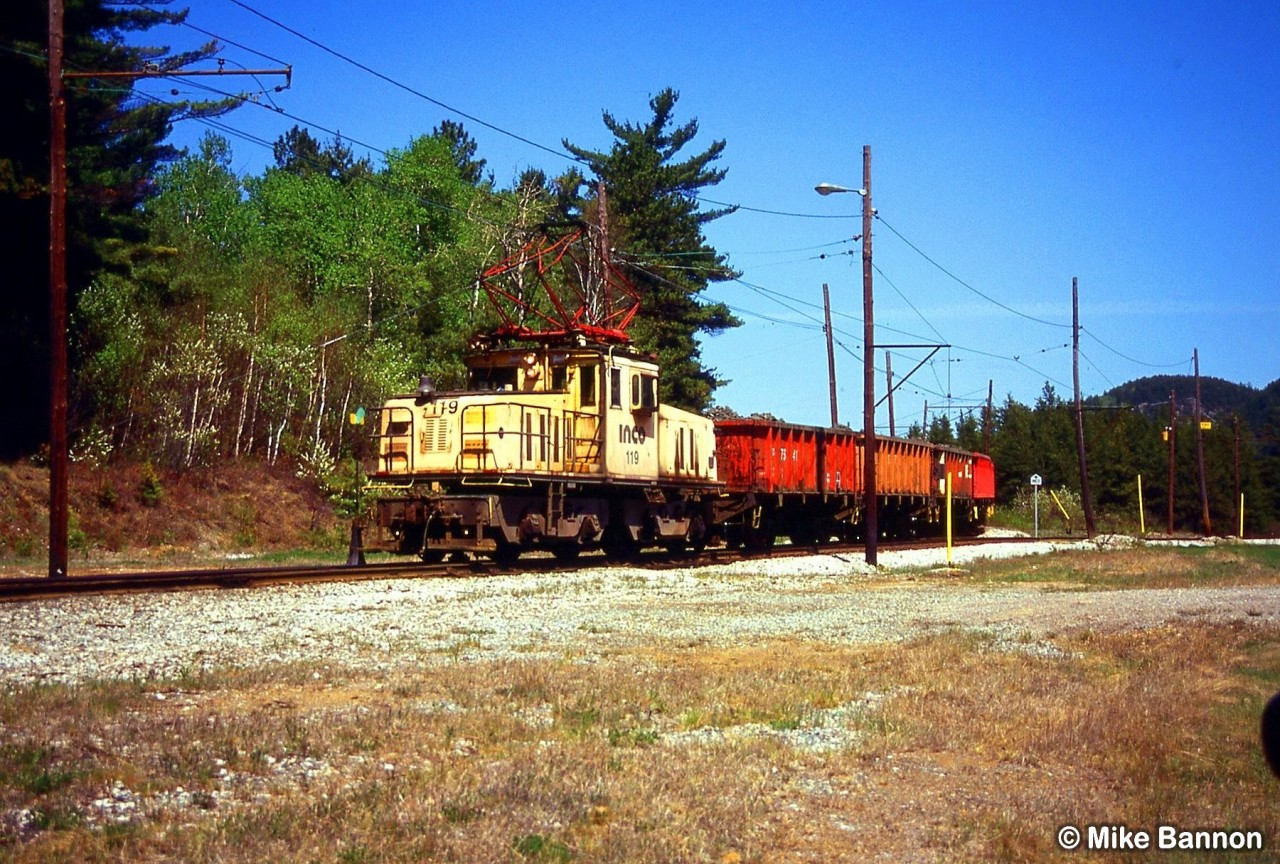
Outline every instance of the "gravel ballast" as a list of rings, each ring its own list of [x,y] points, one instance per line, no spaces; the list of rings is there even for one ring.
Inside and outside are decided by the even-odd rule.
[[[920,578],[915,574],[946,563],[942,550],[881,553],[878,573],[857,557],[825,555],[746,561],[729,565],[663,571],[615,568],[455,580],[396,580],[58,599],[0,605],[0,680],[8,683],[75,682],[99,678],[170,678],[223,667],[321,661],[370,673],[435,660],[497,660],[518,657],[573,657],[587,662],[636,647],[730,646],[793,639],[852,645],[911,639],[933,630],[956,627],[990,632],[1032,649],[1045,636],[1077,628],[1115,629],[1149,627],[1172,621],[1280,623],[1280,586],[1058,592],[1035,586],[974,586],[961,575]],[[958,566],[979,557],[1046,554],[1083,545],[1041,542],[963,547],[954,551]]]

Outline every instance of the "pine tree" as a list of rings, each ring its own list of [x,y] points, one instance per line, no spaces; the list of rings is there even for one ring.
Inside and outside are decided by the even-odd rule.
[[[619,121],[606,111],[602,120],[616,139],[608,152],[591,151],[564,141],[566,149],[585,163],[604,185],[607,194],[611,245],[630,264],[629,275],[641,294],[643,307],[631,331],[638,348],[656,353],[663,368],[662,400],[698,411],[709,407],[715,388],[726,383],[701,363],[698,334],[714,334],[741,324],[724,304],[702,301],[698,296],[710,283],[737,277],[723,256],[708,244],[701,230],[710,221],[733,212],[736,207],[699,211],[698,192],[723,180],[726,170],[710,167],[723,153],[725,141],[714,141],[706,150],[677,162],[677,157],[699,132],[696,119],[675,127],[672,116],[679,94],[668,87],[650,100],[652,118],[642,125]],[[594,187],[585,198],[578,196],[578,207],[587,216],[596,205]],[[559,181],[580,180],[580,176],[567,175]]]

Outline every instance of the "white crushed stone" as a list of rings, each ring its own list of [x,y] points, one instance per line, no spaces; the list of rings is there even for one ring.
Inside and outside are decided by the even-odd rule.
[[[800,558],[759,559],[703,568],[662,571],[619,568],[453,580],[398,580],[53,599],[0,605],[0,684],[118,679],[173,679],[217,668],[315,661],[372,673],[433,663],[564,656],[589,663],[635,646],[728,646],[791,639],[857,644],[905,640],[939,629],[972,628],[995,634],[997,647],[1051,656],[1056,649],[1041,640],[1067,629],[1145,627],[1178,620],[1280,624],[1280,586],[1056,592],[1033,585],[973,586],[962,578],[918,581],[916,572],[946,566],[946,550],[882,551],[879,572],[873,572],[858,555],[819,555]],[[1097,542],[1042,542],[956,547],[952,563],[1015,555],[1043,555],[1061,549],[1101,547]]]

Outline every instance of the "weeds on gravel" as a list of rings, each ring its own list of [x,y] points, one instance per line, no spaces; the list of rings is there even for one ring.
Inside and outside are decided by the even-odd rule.
[[[1095,551],[1060,551],[1049,554],[978,562],[971,566],[971,579],[993,583],[1030,583],[1063,590],[1209,587],[1233,585],[1280,585],[1280,547],[1224,544],[1211,547],[1139,547],[1121,550]]]
[[[606,862],[908,859],[1007,861],[1073,859],[1055,848],[1053,831],[1063,823],[1247,827],[1280,839],[1271,780],[1256,749],[1256,726],[1262,702],[1280,683],[1279,633],[1242,626],[1062,635],[1043,653],[969,631],[944,632],[906,644],[855,648],[799,642],[639,651],[590,664],[573,660],[453,661],[383,677],[313,663],[194,676],[183,681],[16,688],[0,695],[0,851],[17,862],[96,860],[225,862],[398,861]]]

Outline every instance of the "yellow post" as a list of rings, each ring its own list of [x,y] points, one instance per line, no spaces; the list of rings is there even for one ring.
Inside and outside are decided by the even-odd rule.
[[[947,561],[948,568],[952,566],[952,476],[949,471],[946,476],[946,539]]]
[[[1239,530],[1238,535],[1240,539],[1244,539],[1244,501],[1245,497],[1243,491],[1240,495],[1239,520]]]
[[[1050,488],[1049,493],[1052,499],[1062,514],[1067,525],[1068,535],[1071,530],[1070,525],[1071,517],[1054,491]]]
[[[1139,473],[1137,477],[1140,526],[1140,533],[1145,536],[1145,517],[1143,499],[1142,477]]]

